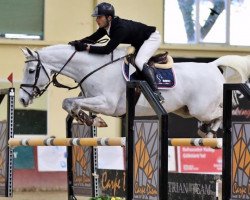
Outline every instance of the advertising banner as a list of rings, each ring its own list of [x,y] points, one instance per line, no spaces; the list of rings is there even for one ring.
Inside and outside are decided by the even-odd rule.
[[[198,199],[207,200],[216,200],[216,182],[221,179],[221,175],[201,174],[195,174],[187,173],[189,174],[179,173],[169,173],[168,178],[168,199],[171,200],[194,200]]]
[[[221,174],[222,172],[222,149],[215,149],[208,147],[178,147],[179,165],[179,172],[186,173],[197,173],[216,174]]]
[[[41,146],[37,147],[38,166],[38,171],[67,171],[66,149],[66,148],[67,147],[57,146]]]

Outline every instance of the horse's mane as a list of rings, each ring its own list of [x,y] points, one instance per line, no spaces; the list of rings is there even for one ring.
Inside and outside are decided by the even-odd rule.
[[[41,51],[48,50],[63,50],[67,49],[70,50],[74,50],[74,49],[71,45],[63,44],[57,44],[55,45],[47,46],[40,49]],[[113,51],[121,52],[122,51],[123,53],[126,47],[122,46],[119,46]],[[97,45],[98,47],[98,44]]]
[[[73,50],[73,47],[69,45],[65,44],[56,44],[58,45],[53,45],[44,47],[40,49],[41,51],[48,50],[63,50],[67,49],[71,50],[69,49]]]
[[[68,58],[74,53],[75,49],[73,46],[65,44],[56,44],[58,45],[53,45],[44,47],[38,50],[38,54],[39,52],[41,56],[46,55],[46,61],[50,62],[51,63],[58,62],[58,58],[60,60],[64,60]],[[88,60],[99,59],[105,59],[105,63],[112,58],[115,59],[122,57],[126,55],[126,49],[124,46],[120,46],[113,51],[113,57],[109,54],[95,54],[84,51],[83,52],[79,52],[75,55],[80,59],[83,59],[83,54]]]

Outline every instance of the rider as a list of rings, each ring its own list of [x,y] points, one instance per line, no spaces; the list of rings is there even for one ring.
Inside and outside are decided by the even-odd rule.
[[[146,25],[141,23],[129,20],[118,18],[120,17],[115,16],[115,11],[113,6],[109,3],[103,2],[96,6],[92,15],[94,17],[96,17],[96,21],[99,27],[97,31],[91,35],[80,40],[76,40],[68,43],[73,46],[74,46],[77,51],[88,51],[89,53],[104,54],[110,54],[120,43],[130,44],[135,47],[137,54],[135,60],[136,65],[142,73],[143,77],[148,83],[152,89],[154,93],[161,103],[165,101],[163,97],[157,88],[154,69],[147,64],[147,63],[150,58],[155,52],[161,44],[161,36],[155,27]],[[105,35],[108,35],[110,39],[106,46],[96,46],[90,45],[97,41]]]

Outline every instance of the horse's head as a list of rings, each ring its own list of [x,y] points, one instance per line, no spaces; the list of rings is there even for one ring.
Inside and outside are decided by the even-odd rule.
[[[27,106],[32,103],[32,100],[37,97],[42,95],[46,90],[50,82],[50,71],[44,67],[41,61],[38,53],[27,48],[22,50],[26,58],[22,83],[21,82],[20,88],[19,99],[21,103],[25,106]]]

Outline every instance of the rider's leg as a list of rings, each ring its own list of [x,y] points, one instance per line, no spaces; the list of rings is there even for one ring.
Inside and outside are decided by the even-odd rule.
[[[153,55],[159,47],[161,43],[161,36],[158,31],[153,32],[148,39],[144,41],[143,45],[140,48],[137,54],[135,61],[136,64],[142,73],[142,74],[144,78],[148,83],[161,103],[164,102],[164,99],[159,91],[158,91],[156,83],[154,69],[149,66],[148,65],[147,63],[148,61]]]
[[[147,82],[157,97],[160,102],[162,103],[164,102],[164,98],[163,97],[159,91],[157,87],[157,84],[155,78],[155,72],[153,67],[150,67],[146,62],[143,67],[142,72],[144,78]]]

